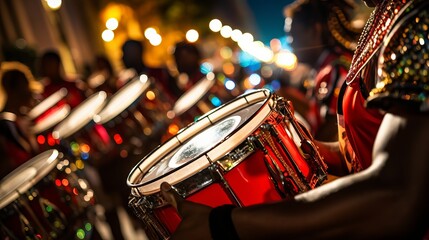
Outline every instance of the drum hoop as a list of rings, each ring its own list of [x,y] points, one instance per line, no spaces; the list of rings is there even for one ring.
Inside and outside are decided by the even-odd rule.
[[[204,115],[195,122],[191,124],[182,131],[162,145],[160,145],[139,162],[131,171],[127,179],[127,185],[130,187],[137,187],[139,192],[144,195],[152,194],[158,192],[160,184],[164,181],[168,181],[168,176],[175,174],[176,179],[169,182],[173,185],[189,177],[206,168],[234,149],[248,137],[249,132],[254,132],[272,111],[273,102],[270,91],[266,89],[260,89],[247,94],[244,94],[229,102],[215,109]],[[158,155],[158,157],[152,157],[162,148],[164,144],[174,141],[174,148],[196,134],[182,138],[181,135],[185,135],[188,129],[195,130],[200,130],[223,118],[227,115],[245,108],[247,106],[254,104],[259,102],[263,102],[260,108],[243,123],[241,128],[237,128],[232,132],[223,140],[193,160],[176,169],[172,170],[167,176],[161,176],[145,183],[135,183],[136,180],[147,172],[159,160],[166,156],[170,151]],[[193,173],[189,174],[188,168],[193,168]],[[142,186],[153,190],[146,190],[142,191]],[[263,94],[264,100],[260,101],[261,98],[260,94]],[[240,108],[237,110],[237,103]],[[249,131],[248,127],[253,128]],[[257,95],[257,97],[251,97]]]
[[[67,117],[70,112],[71,107],[67,104],[65,104],[58,109],[54,112],[49,115],[46,119],[34,125],[32,129],[31,128],[32,133],[37,134],[38,134],[47,130],[51,128],[60,122],[66,117]]]
[[[22,194],[35,185],[49,173],[53,169],[54,169],[59,160],[58,161],[59,152],[56,150],[48,150],[32,158],[26,162],[15,169],[0,181],[0,186],[4,184],[5,180],[7,180],[17,175],[17,173],[24,172],[28,171],[30,174],[33,170],[35,173],[31,178],[24,180],[23,183],[19,184],[14,191],[10,191],[4,196],[0,196],[0,209],[6,206],[18,198]],[[29,171],[28,169],[33,169]]]
[[[201,79],[190,89],[179,97],[179,98],[174,105],[173,110],[176,116],[178,116],[182,114],[188,110],[199,101],[203,98],[203,97],[214,85],[216,80],[215,78],[210,80],[206,76]],[[189,95],[195,96],[194,97],[192,102],[186,101],[189,99]],[[182,108],[179,106],[186,104],[187,104],[187,106]]]
[[[52,134],[55,139],[63,139],[68,137],[72,135],[92,121],[94,115],[98,113],[102,108],[105,104],[105,100],[107,96],[106,92],[102,91],[98,91],[100,92],[95,93],[83,102],[76,107],[60,124],[55,127]],[[95,109],[91,109],[89,116],[78,118],[84,121],[81,121],[73,127],[69,126],[72,119],[77,118],[77,113],[80,113],[88,105],[96,103]]]
[[[147,91],[151,83],[150,79],[144,79],[140,78],[135,78],[122,87],[113,95],[109,99],[107,103],[99,113],[94,116],[94,121],[99,124],[104,124],[110,121],[124,111],[136,101],[140,98],[145,91]],[[130,95],[126,90],[134,88],[133,87],[137,88],[140,87],[139,91],[135,91]],[[118,103],[119,97],[124,97],[127,92],[125,104],[122,101],[120,105]]]
[[[38,104],[27,114],[31,121],[32,120],[36,118],[49,109],[56,104],[66,96],[68,92],[66,88],[62,88],[57,91],[46,98]]]

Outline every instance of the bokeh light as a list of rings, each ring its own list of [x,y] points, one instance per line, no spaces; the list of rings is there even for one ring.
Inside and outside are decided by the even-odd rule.
[[[62,0],[46,0],[46,2],[49,8],[53,10],[57,10],[61,7],[62,3]]]
[[[112,41],[114,38],[114,32],[111,30],[107,29],[103,31],[102,36],[103,41],[108,42]]]
[[[117,28],[119,24],[118,20],[115,18],[109,18],[106,22],[106,28],[113,31],[113,30],[117,29]]]
[[[221,21],[217,19],[214,19],[210,21],[209,26],[210,30],[214,32],[219,32],[221,30],[222,26],[222,25]]]
[[[191,29],[186,32],[186,37],[187,41],[192,42],[196,42],[199,38],[199,34],[195,29]]]

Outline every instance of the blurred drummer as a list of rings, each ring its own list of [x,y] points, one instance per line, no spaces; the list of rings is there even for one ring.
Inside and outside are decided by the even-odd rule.
[[[193,85],[205,76],[200,70],[200,66],[202,58],[201,53],[197,46],[189,42],[184,41],[176,43],[174,52],[173,54],[179,76],[178,77],[178,82],[181,89],[185,91],[191,88],[192,84]]]
[[[66,99],[67,103],[73,108],[80,104],[85,98],[84,90],[77,86],[77,82],[80,80],[67,78],[63,72],[62,65],[62,61],[60,55],[55,51],[47,51],[41,56],[39,68],[40,73],[41,81],[44,86],[44,90],[43,95],[45,98],[48,97],[57,91],[62,88],[66,88],[68,92]]]
[[[33,94],[42,90],[42,86],[38,82],[34,80],[33,76],[28,67],[18,62],[5,62],[1,65],[0,78],[2,95],[6,96],[4,106],[0,113],[0,179],[8,173],[38,153],[39,149],[34,136],[30,130],[32,125],[30,120],[26,116],[27,111],[36,104]]]
[[[352,55],[357,43],[358,38],[363,26],[354,26],[351,18],[358,14],[353,9],[358,7],[351,1],[344,1],[334,0],[332,1],[297,1],[287,6],[284,10],[284,14],[286,18],[285,25],[285,31],[293,38],[291,45],[300,63],[306,64],[315,70],[310,82],[306,83],[308,90],[307,97],[308,101],[307,112],[303,114],[310,124],[316,139],[326,141],[334,141],[338,138],[336,132],[337,126],[336,115],[337,103],[339,91],[346,76],[351,62]],[[300,104],[294,100],[295,106]]]
[[[122,59],[125,68],[130,68],[135,70],[139,74],[145,74],[155,79],[155,84],[158,89],[162,92],[173,102],[181,95],[181,91],[177,86],[175,81],[166,68],[159,67],[159,68],[147,66],[143,60],[144,46],[142,42],[140,41],[129,39],[122,44],[122,50],[123,54]]]
[[[111,63],[107,57],[103,55],[98,55],[95,60],[92,72],[87,81],[88,87],[90,92],[104,91],[108,94],[114,94],[118,88],[118,77]]]

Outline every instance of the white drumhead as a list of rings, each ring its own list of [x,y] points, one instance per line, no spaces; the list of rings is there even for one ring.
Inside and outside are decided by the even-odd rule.
[[[137,99],[147,90],[150,85],[150,80],[149,82],[147,75],[143,75],[131,81],[124,86],[116,93],[112,96],[105,107],[94,117],[94,121],[98,123],[103,124],[111,120],[117,116],[125,110]]]
[[[174,112],[176,116],[178,116],[182,114],[188,110],[193,106],[212,88],[215,83],[216,79],[215,78],[211,79],[204,77],[195,84],[177,100],[173,108],[173,112]]]
[[[7,205],[19,197],[19,195],[24,193],[38,182],[48,174],[55,167],[58,162],[58,158],[59,152],[56,150],[49,150],[40,154],[29,160],[14,170],[5,177],[0,181],[0,209]]]
[[[160,184],[165,181],[174,184],[178,183],[200,171],[206,168],[213,162],[217,161],[239,145],[251,134],[255,131],[271,112],[271,107],[273,103],[270,97],[270,92],[264,89],[243,95],[228,103],[215,109],[197,121],[181,131],[174,137],[162,145],[152,153],[148,155],[133,169],[128,177],[127,182],[130,187],[137,187],[138,192],[144,195],[147,195],[159,192]]]
[[[42,114],[56,104],[66,96],[68,91],[64,88],[61,88],[61,89],[57,91],[48,97],[38,104],[28,113],[28,117],[31,119],[35,119],[36,118]]]
[[[70,112],[70,107],[67,103],[59,108],[50,113],[42,119],[38,120],[37,123],[33,126],[32,131],[34,134],[38,134],[47,130],[51,128],[63,120]]]
[[[102,108],[104,106],[107,95],[103,90],[92,95],[87,99],[76,107],[70,114],[67,118],[54,128],[52,136],[56,139],[63,139],[68,137],[75,133],[91,121],[93,118]]]

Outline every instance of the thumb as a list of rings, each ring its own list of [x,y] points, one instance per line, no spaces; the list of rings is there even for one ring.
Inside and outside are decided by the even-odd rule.
[[[170,204],[180,213],[180,212],[183,200],[184,201],[182,197],[176,192],[171,185],[166,182],[163,182],[161,185],[161,193],[164,199]]]

